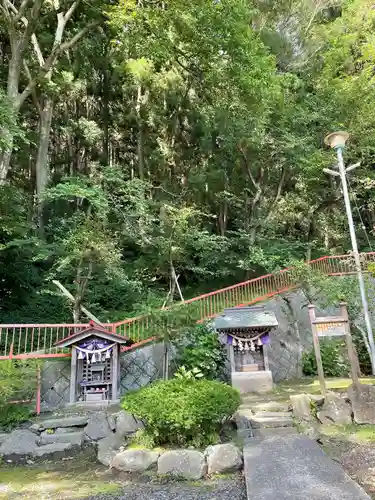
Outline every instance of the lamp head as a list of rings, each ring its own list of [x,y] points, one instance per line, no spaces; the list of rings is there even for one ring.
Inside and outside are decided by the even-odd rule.
[[[327,135],[324,140],[325,144],[329,146],[334,149],[341,148],[343,149],[345,146],[345,144],[349,137],[348,133],[344,131],[337,131],[339,132],[334,132]]]

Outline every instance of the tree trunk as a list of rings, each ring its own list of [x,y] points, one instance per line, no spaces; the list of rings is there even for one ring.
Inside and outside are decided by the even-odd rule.
[[[9,63],[7,87],[7,96],[13,109],[14,117],[18,114],[20,105],[19,98],[19,85],[22,56],[22,50],[21,43],[18,39],[11,42],[12,50],[12,56]],[[10,167],[10,163],[13,147],[13,138],[12,133],[8,130],[1,130],[0,133],[4,135],[7,139],[9,144],[8,149],[0,153],[0,184],[4,183],[6,179]]]
[[[138,136],[137,145],[138,167],[138,174],[140,179],[143,180],[144,178],[144,140],[143,125],[141,116],[142,90],[141,85],[139,85],[137,91],[137,101],[136,108],[138,123]]]
[[[44,102],[44,105],[40,115],[40,130],[38,150],[36,164],[36,190],[38,198],[38,220],[40,233],[43,234],[44,225],[43,222],[43,212],[44,204],[41,198],[47,186],[49,177],[48,164],[48,156],[50,135],[54,105],[52,99],[46,98]]]

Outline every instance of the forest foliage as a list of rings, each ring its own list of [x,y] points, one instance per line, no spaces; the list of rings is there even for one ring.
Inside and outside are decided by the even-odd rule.
[[[291,261],[344,252],[350,249],[339,182],[322,171],[335,163],[334,153],[323,146],[324,134],[341,127],[352,134],[345,160],[362,163],[349,180],[361,249],[369,250],[375,221],[373,161],[375,157],[374,110],[375,11],[372,1],[366,0],[119,0],[0,0],[0,322],[61,322],[79,319],[82,303],[104,322],[135,315],[179,298],[176,275],[185,298],[286,266]],[[53,282],[59,281],[75,296],[71,305]]]

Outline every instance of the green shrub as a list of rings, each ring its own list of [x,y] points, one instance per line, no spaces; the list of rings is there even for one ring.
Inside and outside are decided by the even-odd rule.
[[[225,366],[227,359],[227,354],[225,348],[219,341],[218,334],[206,325],[198,325],[185,332],[182,340],[175,344],[177,351],[176,361],[179,367],[183,366],[186,370],[191,372],[198,368],[205,378],[212,379],[223,379],[225,370]]]
[[[219,432],[223,423],[238,409],[240,402],[240,395],[235,389],[221,382],[198,379],[175,378],[167,381],[159,381],[154,383],[126,396],[122,403],[123,408],[145,422],[145,431],[151,441],[158,445],[170,444],[179,446],[190,445],[199,447],[214,443],[219,441]]]
[[[0,408],[0,429],[7,432],[18,426],[21,423],[28,420],[31,416],[32,412],[31,408],[27,405],[23,404],[6,404]]]
[[[324,341],[320,343],[321,355],[324,373],[328,377],[340,377],[348,375],[350,368],[345,343],[338,341]],[[306,353],[303,353],[302,360],[302,364],[303,374],[307,376],[313,376],[317,375],[317,367],[314,349]]]
[[[36,384],[36,372],[37,366],[34,360],[27,361],[11,360],[0,361],[0,428],[7,430],[15,426],[19,423],[28,419],[30,415],[30,411],[29,407],[22,404],[11,404],[11,401],[27,400],[32,399],[35,394]]]

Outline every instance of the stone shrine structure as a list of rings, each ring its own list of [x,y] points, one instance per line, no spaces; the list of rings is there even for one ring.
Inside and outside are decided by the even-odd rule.
[[[268,346],[270,342],[270,331],[279,325],[274,312],[265,310],[264,306],[255,306],[253,307],[237,307],[224,310],[224,314],[215,319],[213,323],[215,329],[222,334],[228,347],[228,351],[231,367],[231,376],[232,386],[238,389],[242,393],[257,392],[259,393],[273,391],[273,377],[269,366],[268,353]]]

